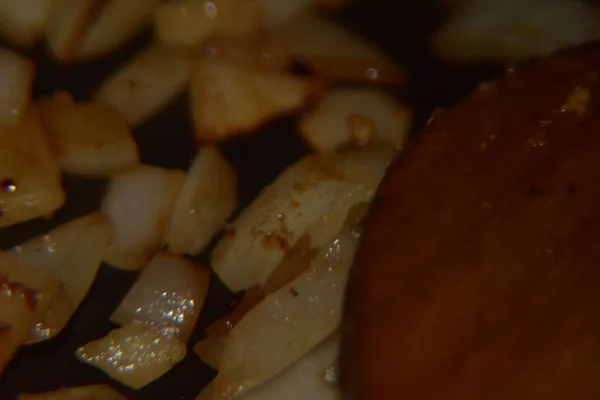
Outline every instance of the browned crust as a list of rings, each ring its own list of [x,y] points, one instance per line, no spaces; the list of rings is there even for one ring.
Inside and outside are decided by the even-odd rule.
[[[495,84],[485,86],[450,111],[435,119],[392,169],[384,183],[367,224],[365,238],[358,255],[347,303],[348,322],[344,327],[343,385],[349,399],[490,400],[600,399],[600,319],[597,314],[600,303],[600,97],[600,44],[544,60],[503,77]],[[590,95],[584,112],[560,111],[576,87],[589,89]]]

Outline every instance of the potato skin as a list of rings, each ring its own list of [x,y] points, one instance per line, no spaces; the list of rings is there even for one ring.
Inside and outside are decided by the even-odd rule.
[[[600,44],[595,44],[573,51],[560,54],[507,74],[494,83],[482,85],[475,93],[433,121],[389,171],[367,223],[364,240],[358,253],[346,305],[347,322],[343,329],[342,385],[347,399],[492,400],[600,399],[600,316],[600,98]]]

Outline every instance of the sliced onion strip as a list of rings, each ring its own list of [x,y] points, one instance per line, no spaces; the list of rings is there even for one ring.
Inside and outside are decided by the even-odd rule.
[[[168,253],[160,253],[150,262],[111,317],[111,321],[121,325],[126,325],[135,321],[143,323],[179,337],[183,342],[187,341],[196,323],[204,304],[210,280],[210,271],[179,256]]]
[[[165,335],[155,328],[137,323],[133,323],[122,328],[116,329],[103,338],[86,344],[76,351],[76,357],[81,361],[100,369],[114,379],[134,389],[138,389],[157,379],[168,371],[186,356],[186,345],[174,336]]]
[[[170,250],[176,253],[194,255],[198,255],[203,252],[210,241],[223,227],[237,206],[237,176],[234,168],[220,153],[217,148],[209,146],[201,149],[195,159],[190,169],[176,204],[167,234],[167,243]]]

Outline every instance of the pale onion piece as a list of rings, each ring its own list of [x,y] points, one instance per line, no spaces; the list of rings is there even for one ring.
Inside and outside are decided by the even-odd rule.
[[[183,341],[187,342],[202,309],[208,290],[210,279],[210,272],[206,269],[177,255],[165,252],[157,254],[140,275],[119,306],[111,316],[111,321],[121,325],[126,325],[136,321],[151,326],[168,334],[175,335]]]
[[[90,386],[85,386],[62,389],[52,392],[32,394],[20,394],[18,400],[126,400],[127,398],[108,386],[106,385],[92,385]]]
[[[132,167],[139,163],[138,149],[124,116],[114,107],[98,101],[73,104],[69,106],[65,104],[65,93],[59,93],[56,98],[40,102],[40,109],[44,123],[53,142],[56,146],[59,160],[62,170],[72,174],[98,177],[109,176],[115,173]]]
[[[194,351],[199,358],[206,364],[212,368],[218,370],[223,351],[228,339],[227,335],[219,336],[221,335],[212,335],[196,343],[194,347]]]
[[[86,30],[88,23],[93,19],[95,14],[101,5],[101,0],[53,0],[47,22],[45,28],[45,38],[48,46],[55,57],[62,61],[70,61],[75,53],[80,42]]]
[[[110,183],[101,208],[109,217],[114,226],[115,232],[113,242],[105,254],[104,261],[113,266],[128,270],[140,270],[149,262],[165,243],[165,235],[175,203],[185,179],[185,172],[178,170],[172,170],[146,165],[142,165],[136,169],[118,174],[113,177]]]
[[[217,148],[209,146],[201,149],[195,159],[189,171],[185,182],[176,204],[167,234],[167,243],[170,250],[176,253],[194,255],[198,255],[203,252],[210,241],[223,227],[237,206],[237,176],[234,168],[220,153]]]
[[[176,337],[165,335],[156,329],[142,324],[135,323],[112,331],[103,338],[86,344],[76,351],[76,357],[81,361],[100,369],[114,379],[131,388],[138,389],[161,377],[186,356],[186,345]]]
[[[405,72],[398,66],[380,49],[341,26],[314,12],[306,12],[300,14],[274,31],[269,37],[267,47],[275,58],[285,57],[290,60],[302,60],[310,70],[318,76],[333,80],[345,80],[372,83],[389,84],[400,84],[405,82]]]
[[[89,59],[103,56],[112,52],[139,33],[146,23],[151,20],[154,10],[160,0],[108,0],[102,7],[91,26],[87,30],[83,36],[75,53],[74,57],[78,59]]]
[[[0,228],[28,220],[48,215],[60,208],[65,203],[65,194],[61,185],[61,179],[60,170],[57,162],[52,154],[37,113],[34,109],[29,109],[21,123],[16,126],[0,126],[0,201]]]
[[[240,398],[278,374],[310,351],[333,333],[338,327],[342,318],[342,309],[346,283],[360,236],[349,229],[343,229],[326,245],[312,262],[309,270],[278,291],[270,295],[246,315],[229,333],[229,339],[224,348],[219,372],[214,381],[214,399],[235,399]]]
[[[196,136],[203,141],[219,141],[238,133],[251,131],[276,116],[289,113],[300,107],[320,89],[312,79],[294,77],[284,73],[259,71],[247,66],[204,59],[197,62],[192,72],[191,101],[192,113],[195,124]]]
[[[51,5],[53,0],[0,0],[0,34],[9,41],[19,46],[25,47],[29,47],[33,45],[43,32],[49,13]]]
[[[442,57],[457,61],[518,59],[549,54],[559,49],[575,46],[582,43],[600,38],[600,8],[592,2],[581,0],[536,0],[526,1],[514,0],[499,2],[484,0],[469,0],[461,3],[448,23],[435,34],[433,41],[435,49]]]
[[[30,60],[9,50],[0,48],[0,125],[15,125],[21,122],[24,116],[30,101],[31,96],[32,84],[35,73],[35,67]]]
[[[191,47],[199,44],[212,35],[230,37],[242,37],[251,36],[260,30],[262,23],[260,10],[256,0],[174,0],[160,5],[156,11],[154,20],[157,36],[161,42],[171,46],[184,47]]]
[[[0,252],[0,294],[6,296],[15,296],[19,297],[31,308],[33,317],[39,319],[48,308],[52,301],[57,295],[61,289],[62,283],[58,278],[46,272],[22,263],[12,254],[8,252]]]
[[[371,200],[394,154],[393,150],[376,148],[339,154],[331,153],[311,154],[289,167],[248,206],[230,227],[213,252],[211,258],[212,268],[233,292],[264,284],[272,273],[280,264],[286,253],[296,245],[300,239],[306,236],[310,237],[310,248],[318,248],[341,229],[350,209],[356,204]]]
[[[33,344],[46,341],[58,335],[68,323],[76,311],[77,306],[63,287],[53,299],[41,318],[35,321],[24,344]]]
[[[141,124],[175,99],[185,88],[189,80],[189,73],[188,62],[181,53],[162,45],[152,45],[135,56],[126,64],[106,79],[95,94],[95,99],[103,101],[113,106],[122,112],[129,124],[133,126]]]
[[[264,23],[266,28],[271,31],[280,26],[291,19],[296,16],[301,12],[309,8],[314,5],[315,0],[289,0],[285,1],[277,0],[258,0],[261,8]]]
[[[377,144],[391,145],[396,148],[401,148],[407,138],[411,123],[411,111],[392,96],[377,88],[339,88],[331,91],[322,98],[311,113],[302,118],[300,125],[300,131],[309,144],[317,151],[334,151],[344,147],[366,147]]]
[[[17,351],[20,345],[25,342],[29,334],[34,321],[33,311],[20,295],[12,295],[7,291],[1,288],[0,293],[0,377],[5,366],[12,358]]]
[[[328,371],[337,361],[339,353],[339,335],[333,335],[276,376],[240,399],[244,400],[279,400],[284,399],[337,400],[341,400],[341,393],[335,384],[328,382]]]
[[[26,242],[14,248],[13,253],[21,262],[38,270],[59,278],[63,284],[64,289],[52,302],[41,320],[37,321],[30,338],[30,342],[36,342],[49,339],[57,335],[64,327],[87,294],[95,278],[103,258],[104,254],[112,239],[113,231],[112,225],[106,215],[99,213],[93,213],[63,225],[46,234]]]

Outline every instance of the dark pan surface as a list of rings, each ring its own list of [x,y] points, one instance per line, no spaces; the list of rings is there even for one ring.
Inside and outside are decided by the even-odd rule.
[[[108,383],[133,399],[154,400],[192,400],[215,374],[192,353],[191,347],[202,335],[203,327],[227,311],[233,295],[214,278],[206,306],[190,343],[190,349],[185,360],[160,379],[138,391],[131,391],[111,381],[100,371],[79,363],[73,356],[74,350],[86,342],[103,336],[115,327],[107,320],[135,279],[135,274],[103,266],[89,295],[65,331],[56,339],[48,343],[24,348],[6,370],[0,385],[0,400],[12,400],[20,391],[35,392],[53,390],[66,386]],[[399,93],[416,111],[416,130],[422,127],[434,108],[448,106],[471,91],[483,79],[491,78],[501,70],[496,66],[474,66],[463,68],[440,65],[427,50],[427,35],[440,20],[427,1],[355,1],[357,2],[334,17],[356,32],[381,47],[409,71],[411,83]],[[295,119],[288,118],[271,122],[256,135],[237,139],[222,145],[222,150],[238,171],[240,183],[240,207],[245,205],[286,166],[309,151],[294,132]],[[168,167],[187,168],[195,151],[187,110],[187,98],[183,96],[166,110],[135,132],[140,148],[143,162]],[[79,100],[88,98],[93,89],[116,67],[148,42],[151,35],[146,33],[122,51],[98,62],[67,67],[56,65],[41,47],[29,52],[39,69],[35,88],[36,96],[67,88]],[[6,249],[62,223],[97,209],[104,190],[104,182],[67,177],[65,181],[68,197],[68,204],[49,221],[35,221],[0,230],[0,249]]]

